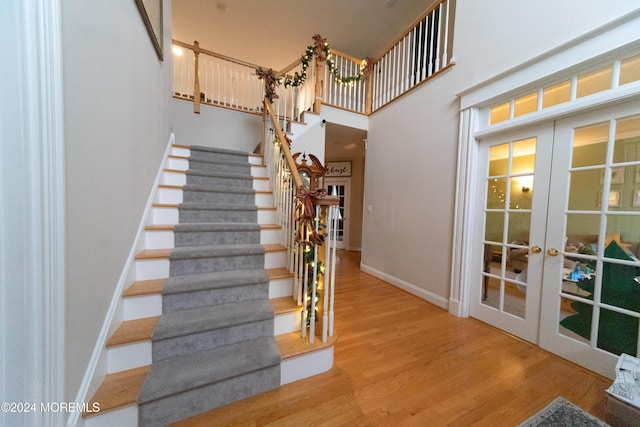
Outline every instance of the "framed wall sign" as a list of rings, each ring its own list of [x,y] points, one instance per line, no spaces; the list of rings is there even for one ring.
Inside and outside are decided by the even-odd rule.
[[[163,13],[162,4],[163,0],[135,0],[135,2],[141,15],[159,59],[163,61]]]
[[[340,162],[326,162],[326,177],[351,177],[351,169],[352,161],[342,161]]]

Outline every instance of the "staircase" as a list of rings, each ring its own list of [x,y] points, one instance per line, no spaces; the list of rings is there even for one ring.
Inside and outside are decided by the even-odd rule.
[[[333,341],[310,346],[299,338],[300,312],[291,298],[291,277],[286,268],[286,253],[280,244],[280,229],[275,224],[273,202],[261,157],[212,148],[174,146],[167,162],[150,221],[145,231],[146,248],[135,257],[135,281],[123,294],[125,320],[107,342],[109,374],[91,400],[100,404],[101,412],[87,414],[79,423],[88,426],[127,425],[165,425],[329,369],[333,362]]]

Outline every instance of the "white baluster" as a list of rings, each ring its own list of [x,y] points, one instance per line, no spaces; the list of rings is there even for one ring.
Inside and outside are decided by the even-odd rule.
[[[332,247],[333,253],[331,257],[331,275],[329,291],[330,295],[329,308],[329,336],[334,336],[334,309],[335,287],[336,256],[337,240],[337,212],[339,212],[339,207],[333,204],[330,208],[332,212],[331,215],[333,233],[333,237],[331,238],[334,242],[333,249]]]
[[[442,65],[444,66],[448,65],[448,48],[449,26],[449,22],[450,18],[449,13],[450,13],[449,8],[449,0],[446,0],[446,4],[445,9],[446,12],[445,29],[443,37],[443,54]]]
[[[441,2],[438,8],[438,22],[436,40],[435,39],[436,45],[436,54],[435,67],[435,71],[439,71],[440,67],[440,49],[441,41],[443,16],[442,12],[443,8],[443,4]]]

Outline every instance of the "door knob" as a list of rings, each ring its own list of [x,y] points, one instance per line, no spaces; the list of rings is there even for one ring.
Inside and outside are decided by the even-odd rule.
[[[549,256],[556,256],[560,253],[559,252],[558,250],[554,248],[549,248],[547,252]]]
[[[536,245],[535,245],[531,247],[531,251],[536,254],[540,253],[542,251],[541,247],[540,247]]]

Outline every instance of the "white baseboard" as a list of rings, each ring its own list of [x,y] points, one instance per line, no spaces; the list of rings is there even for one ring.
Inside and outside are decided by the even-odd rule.
[[[438,295],[398,278],[378,270],[365,264],[361,263],[360,267],[362,271],[408,292],[426,301],[446,310],[448,310],[449,304],[448,299]]]

